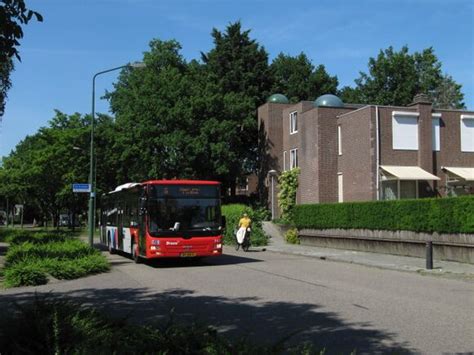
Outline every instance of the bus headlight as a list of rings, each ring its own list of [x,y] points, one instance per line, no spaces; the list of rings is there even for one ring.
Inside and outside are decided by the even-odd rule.
[[[217,243],[219,244],[215,244],[215,249],[222,249],[222,243]]]
[[[153,251],[157,250],[160,250],[160,247],[158,246],[152,245],[151,247],[150,245],[150,250],[155,250]]]

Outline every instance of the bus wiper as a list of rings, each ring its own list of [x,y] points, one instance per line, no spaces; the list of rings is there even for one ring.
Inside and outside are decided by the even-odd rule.
[[[174,226],[171,228],[169,229],[172,231],[178,231],[180,227],[180,222],[175,222]]]

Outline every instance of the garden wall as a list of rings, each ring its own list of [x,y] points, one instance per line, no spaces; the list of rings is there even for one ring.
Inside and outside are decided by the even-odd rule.
[[[300,229],[299,236],[301,245],[313,246],[373,252],[416,257],[425,257],[426,253],[426,241],[433,241],[433,255],[434,259],[462,262],[474,264],[474,234],[450,234],[428,233],[420,233],[409,231],[398,231],[355,229],[327,229],[323,230],[309,229]]]

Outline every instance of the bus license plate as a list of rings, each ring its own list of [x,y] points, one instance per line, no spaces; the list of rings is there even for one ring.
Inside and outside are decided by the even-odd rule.
[[[185,253],[181,253],[181,257],[195,257],[196,255],[196,253],[194,252],[183,252]]]

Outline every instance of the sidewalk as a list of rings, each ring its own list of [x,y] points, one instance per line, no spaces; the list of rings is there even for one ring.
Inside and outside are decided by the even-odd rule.
[[[284,239],[278,228],[274,226],[271,222],[263,222],[263,229],[267,235],[271,237],[267,249],[268,251],[301,255],[318,258],[324,260],[352,263],[368,266],[401,271],[416,272],[423,274],[434,275],[450,276],[474,281],[474,265],[470,264],[436,260],[433,261],[434,270],[429,270],[425,269],[425,259],[421,258],[392,255],[366,252],[318,247],[287,244]]]

